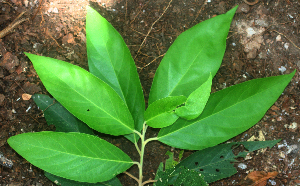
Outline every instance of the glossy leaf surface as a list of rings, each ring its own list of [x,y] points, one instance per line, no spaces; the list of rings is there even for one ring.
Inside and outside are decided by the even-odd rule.
[[[161,62],[155,74],[150,93],[149,100],[149,104],[150,104],[159,99],[170,96],[176,96],[183,95],[187,97],[196,89],[202,85],[207,79],[210,73],[214,76],[218,70],[222,61],[226,47],[226,40],[232,19],[237,8],[236,7],[226,13],[202,22],[182,33],[174,42],[168,50]]]
[[[173,96],[169,97],[163,98],[152,103],[147,109],[145,113],[145,120],[147,124],[151,127],[156,128],[160,128],[168,126],[174,123],[179,117],[175,114],[174,109],[175,111],[176,107],[182,104],[188,99],[184,96]]]
[[[116,175],[128,169],[132,164],[131,159],[122,151],[118,148],[102,139],[92,135],[76,133],[50,132],[25,133],[17,135],[10,138],[8,140],[9,145],[28,161],[34,165],[52,174],[72,180],[83,182],[93,183],[106,181],[112,179]]]
[[[117,177],[114,177],[113,179],[103,182],[97,183],[93,183],[79,182],[71,180],[56,176],[47,172],[45,172],[45,176],[57,185],[66,186],[122,186],[121,182],[119,180]]]
[[[27,53],[26,54],[32,62],[36,71],[44,85],[50,94],[57,100],[70,112],[85,123],[90,127],[100,132],[113,135],[120,135],[132,133],[134,129],[134,122],[126,105],[114,90],[104,82],[85,70],[79,67],[66,62],[50,58]]]
[[[90,128],[84,123],[78,119],[67,110],[58,102],[53,98],[48,97],[50,96],[39,94],[33,94],[32,98],[40,109],[43,110],[44,116],[46,120],[48,125],[55,125],[56,131],[57,132],[79,132],[93,135],[94,134],[92,129]]]
[[[139,131],[142,129],[143,119],[145,108],[145,103],[141,85],[135,64],[129,50],[121,36],[108,21],[97,12],[90,7],[87,7],[86,26],[87,50],[89,71],[93,74],[105,82],[114,89],[126,104],[133,117],[135,124],[135,129]],[[127,137],[133,142],[133,134]]]
[[[251,127],[259,121],[278,98],[288,84],[295,73],[295,70],[293,73],[286,75],[257,79],[249,81],[236,85],[227,88],[212,94],[211,95],[202,114],[196,119],[187,121],[180,118],[171,126],[161,129],[158,135],[158,140],[166,144],[177,148],[195,150],[199,150],[213,146],[223,142],[243,132]]]
[[[212,82],[212,78],[211,74],[210,74],[208,79],[202,85],[189,95],[185,104],[185,105],[176,109],[175,112],[179,117],[189,120],[197,118],[202,112],[203,111],[206,104],[210,95]]]

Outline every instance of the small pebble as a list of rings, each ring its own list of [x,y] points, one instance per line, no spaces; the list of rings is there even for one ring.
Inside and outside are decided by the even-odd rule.
[[[237,13],[242,13],[240,12],[247,13],[248,13],[250,9],[249,5],[248,5],[244,3],[240,4],[237,10]]]
[[[24,0],[24,3],[25,7],[28,7],[28,2],[29,4],[28,0]]]
[[[239,168],[244,170],[245,169],[247,168],[247,165],[243,163],[240,163],[238,166]]]
[[[54,13],[58,13],[58,10],[55,6],[52,11]]]
[[[276,41],[281,41],[281,35],[279,35],[276,37]]]
[[[279,67],[281,68],[278,68],[281,73],[285,72],[286,70],[287,69],[283,66]]]
[[[297,123],[296,122],[292,122],[294,123],[290,124],[288,128],[291,129],[296,129],[297,127]]]
[[[253,28],[249,27],[248,27],[246,31],[247,31],[247,37],[251,37],[252,35],[256,34],[255,30]]]
[[[285,49],[287,50],[289,47],[289,43],[285,43],[284,46]]]

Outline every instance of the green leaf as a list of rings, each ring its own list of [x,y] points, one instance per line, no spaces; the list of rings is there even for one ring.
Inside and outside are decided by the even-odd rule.
[[[232,162],[237,162],[236,158],[242,157],[243,159],[250,152],[263,148],[269,147],[271,148],[281,140],[275,140],[273,141],[262,141],[240,142],[235,142],[224,144],[219,145],[202,150],[194,153],[185,159],[181,162],[175,167],[175,171],[166,179],[170,180],[169,184],[174,184],[174,182],[179,175],[180,171],[180,167],[184,167],[190,170],[193,170],[200,174],[204,176],[204,180],[208,183],[211,183],[221,179],[229,177],[237,173],[237,169],[233,166]],[[236,155],[233,154],[233,149],[240,146],[243,145],[245,149]]]
[[[210,97],[203,112],[198,118],[189,121],[179,118],[173,125],[161,129],[158,135],[158,140],[166,144],[177,148],[195,150],[199,150],[213,146],[223,142],[247,130],[258,122],[279,97],[294,75],[296,71],[293,72],[293,73],[286,75],[257,79],[238,84],[214,93]]]
[[[56,132],[79,132],[93,135],[94,134],[92,129],[90,128],[84,123],[78,119],[67,110],[58,102],[53,98],[48,97],[50,96],[39,94],[33,94],[32,98],[40,109],[43,110],[44,115],[48,125],[55,125],[56,129]]]
[[[196,89],[205,82],[211,73],[213,77],[217,72],[221,64],[226,48],[226,40],[232,19],[237,8],[237,6],[226,13],[202,22],[182,33],[174,42],[168,50],[161,62],[155,74],[149,97],[149,104],[150,104],[159,99],[170,96],[176,96],[183,95],[187,97]]]
[[[184,150],[181,150],[179,153],[178,157],[178,161],[177,162],[174,158],[174,153],[170,151],[167,151],[166,155],[170,156],[168,157],[170,158],[166,159],[165,165],[165,169],[169,169],[175,167],[181,160],[183,156]]]
[[[102,139],[95,136],[81,133],[74,133],[52,132],[47,131],[45,132],[29,133],[19,134],[8,139],[9,145],[18,153],[32,164],[50,173],[64,178],[76,181],[92,183],[101,182],[109,180],[126,170],[133,164],[132,160],[122,151],[118,148]]]
[[[188,99],[184,96],[172,96],[170,97],[163,98],[154,102],[150,105],[148,107],[145,113],[145,120],[147,124],[151,127],[156,128],[160,128],[168,126],[173,124],[179,117],[175,114],[174,109],[175,111],[176,107],[182,104]]]
[[[112,179],[104,182],[98,183],[91,183],[79,182],[71,180],[66,179],[61,177],[56,176],[47,172],[45,172],[45,176],[57,185],[66,186],[122,186],[121,182],[119,181],[117,177],[115,177]]]
[[[190,120],[197,118],[202,112],[203,111],[208,100],[210,95],[212,83],[212,77],[210,73],[209,77],[206,82],[205,81],[202,85],[189,95],[185,104],[185,105],[176,109],[175,112],[178,116],[185,119]]]
[[[27,53],[25,53],[32,62],[35,69],[44,85],[50,94],[57,100],[70,112],[85,123],[90,127],[100,132],[113,135],[122,135],[132,133],[134,129],[134,122],[126,105],[113,89],[101,80],[85,70],[77,66],[59,60]]]
[[[159,178],[158,172],[159,174],[159,172],[163,172],[163,168],[164,166],[162,161],[159,165],[159,166],[156,173],[155,178],[154,180],[158,180]],[[157,186],[155,181],[153,184],[153,186]]]
[[[136,130],[141,131],[144,120],[145,103],[141,85],[135,64],[130,52],[121,36],[108,21],[92,8],[88,7],[87,9],[86,28],[87,50],[89,71],[114,89],[126,104],[134,120]],[[129,139],[134,142],[134,134],[125,136]]]
[[[158,172],[158,178],[156,184],[156,186],[167,186],[171,185],[178,186],[208,186],[208,185],[205,181],[203,176],[197,172],[198,171],[188,169],[184,167],[181,167],[176,169],[174,168],[167,169],[165,172]],[[176,176],[177,174],[176,180],[170,180],[170,176],[171,178],[175,172],[177,173]]]
[[[165,170],[168,169],[175,167],[174,166],[174,162],[176,162],[174,159],[174,153],[170,151],[168,151],[167,150],[166,155],[170,156],[168,157],[170,158],[166,159],[165,166]]]

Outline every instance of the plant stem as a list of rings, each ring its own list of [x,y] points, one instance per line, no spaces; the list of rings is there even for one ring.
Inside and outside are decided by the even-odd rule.
[[[145,185],[149,183],[154,183],[158,181],[156,180],[150,180],[143,182],[142,186],[143,185]]]
[[[148,142],[152,141],[157,140],[159,139],[156,137],[152,138],[150,138],[145,141],[145,146]]]
[[[134,176],[128,172],[125,171],[124,173],[130,177],[138,182],[139,180]]]
[[[143,177],[143,164],[144,156],[145,144],[146,146],[145,141],[145,135],[147,128],[147,126],[144,122],[143,127],[141,138],[141,145],[140,152],[141,152],[140,156],[139,171],[139,183],[138,181],[139,186],[141,186],[144,184],[142,183]]]
[[[158,138],[156,137],[150,138],[146,140],[145,139],[145,135],[147,130],[148,124],[147,126],[145,122],[143,125],[143,128],[141,133],[138,131],[134,130],[134,134],[135,133],[140,136],[141,141],[141,145],[140,149],[137,143],[135,143],[135,145],[137,150],[140,156],[140,160],[139,164],[137,161],[136,165],[137,163],[139,170],[139,179],[134,178],[125,172],[128,175],[134,179],[138,182],[139,186],[142,186],[146,184],[146,183],[155,182],[154,180],[149,181],[149,182],[147,181],[143,183],[143,165],[144,157],[145,147],[147,143],[151,141],[158,140]]]

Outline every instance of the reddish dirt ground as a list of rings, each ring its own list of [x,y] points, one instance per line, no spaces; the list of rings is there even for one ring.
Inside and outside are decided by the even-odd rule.
[[[265,151],[251,153],[249,160],[240,160],[236,164],[238,173],[229,178],[218,181],[210,185],[243,185],[243,180],[251,171],[279,172],[277,176],[268,180],[267,185],[285,186],[294,185],[300,185],[300,169],[299,165],[300,135],[299,131],[300,119],[300,88],[299,84],[300,76],[300,0],[259,0],[255,1],[235,0],[222,1],[218,0],[175,0],[171,2],[167,0],[93,0],[90,4],[98,10],[120,33],[131,51],[136,63],[145,95],[147,101],[149,92],[154,74],[164,54],[179,34],[196,24],[217,15],[224,13],[238,4],[240,5],[233,21],[227,42],[227,48],[221,68],[213,81],[213,91],[217,91],[226,87],[252,79],[291,73],[296,68],[296,74],[279,99],[269,110],[258,124],[230,141],[245,141],[254,136],[259,140],[266,140],[283,139],[280,143]],[[43,171],[32,165],[16,153],[6,142],[9,137],[25,132],[54,130],[54,127],[47,125],[41,111],[37,107],[32,100],[23,100],[22,94],[47,93],[33,68],[32,64],[23,52],[28,52],[63,60],[87,69],[87,59],[85,43],[85,24],[86,6],[90,3],[85,0],[76,0],[72,1],[64,0],[0,0],[0,30],[7,29],[20,13],[26,11],[18,20],[24,19],[22,23],[18,25],[0,39],[0,152],[14,163],[12,169],[0,165],[0,185],[55,185],[43,175]],[[153,179],[159,163],[166,159],[165,153],[169,150],[174,151],[177,156],[180,149],[175,149],[154,141],[147,146],[144,169],[145,180]],[[104,136],[104,138],[121,148],[133,159],[137,160],[138,155],[131,143],[123,139]],[[119,178],[123,185],[137,185],[134,180],[125,175],[121,174]],[[159,130],[150,130],[147,137],[156,136]],[[137,167],[132,167],[129,172],[137,176]],[[153,24],[153,28],[143,44],[144,39]],[[239,163],[246,165],[245,169],[238,168]],[[186,150],[185,157],[192,153]]]

